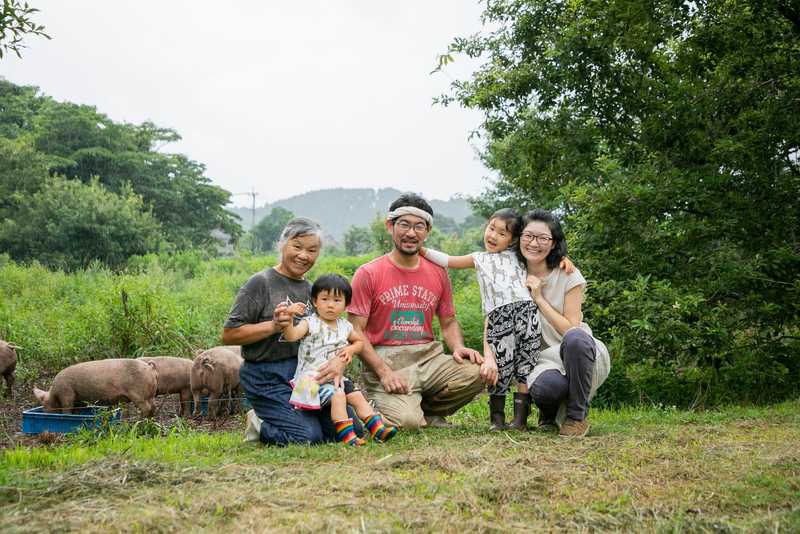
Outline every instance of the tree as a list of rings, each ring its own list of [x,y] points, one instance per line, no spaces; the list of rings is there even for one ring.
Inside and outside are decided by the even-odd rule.
[[[261,219],[251,231],[256,249],[259,251],[265,252],[273,250],[286,223],[294,217],[293,213],[281,207],[274,207],[269,213]]]
[[[344,241],[345,253],[352,256],[365,254],[370,252],[373,248],[372,234],[370,228],[354,226],[350,226],[345,234]]]
[[[37,152],[28,144],[22,141],[10,140],[0,137],[0,221],[9,218],[15,218],[20,206],[24,204],[30,195],[41,189],[47,177],[48,162],[46,157]]]
[[[0,14],[0,60],[11,51],[21,58],[20,51],[25,47],[22,41],[27,34],[36,35],[51,39],[48,35],[44,33],[44,27],[35,23],[30,17],[40,10],[33,8],[26,2],[18,0],[3,0],[3,8]]]
[[[129,189],[118,195],[107,190],[95,179],[88,184],[53,176],[46,180],[44,186],[19,207],[18,217],[0,222],[0,249],[8,251],[15,260],[27,261],[36,260],[52,268],[71,270],[87,267],[92,261],[99,261],[114,268],[124,267],[129,256],[157,251],[160,239],[159,224],[148,211],[144,211],[143,200]]]
[[[215,247],[216,240],[211,233],[219,229],[236,241],[241,234],[238,218],[223,208],[230,200],[230,193],[215,185],[206,177],[205,166],[182,155],[158,152],[163,145],[181,139],[177,132],[146,122],[138,125],[116,123],[91,106],[57,102],[48,97],[39,95],[36,88],[17,86],[0,78],[0,136],[10,139],[23,139],[30,144],[38,160],[46,161],[49,174],[58,175],[88,183],[95,177],[99,177],[100,184],[120,195],[129,188],[141,196],[146,207],[160,223],[167,244],[174,249],[186,249],[194,247]]]
[[[673,382],[693,381],[700,402],[733,375],[750,385],[734,394],[738,399],[785,395],[786,387],[800,376],[798,323],[800,295],[800,131],[794,118],[800,109],[800,17],[794,3],[726,0],[637,2],[633,0],[554,2],[539,0],[488,1],[484,17],[490,30],[481,35],[455,39],[442,64],[458,53],[486,59],[471,79],[454,82],[452,92],[438,100],[443,103],[455,102],[483,111],[484,162],[500,173],[499,181],[476,203],[486,216],[499,206],[548,207],[565,215],[573,255],[584,272],[603,282],[595,291],[598,307],[589,307],[602,334],[614,336],[618,352],[629,357],[630,369],[666,366]],[[755,379],[752,370],[756,360],[764,363]]]
[[[370,224],[370,228],[373,251],[383,254],[391,251],[393,246],[392,239],[386,228],[386,219],[380,213],[376,213],[375,219]]]

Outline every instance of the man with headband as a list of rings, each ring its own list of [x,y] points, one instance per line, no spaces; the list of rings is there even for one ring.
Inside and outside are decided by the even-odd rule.
[[[416,194],[404,194],[390,205],[386,227],[394,242],[392,251],[360,267],[352,279],[352,301],[348,308],[349,318],[355,329],[363,333],[367,339],[361,358],[365,364],[362,379],[368,397],[376,402],[376,407],[392,425],[413,429],[428,426],[446,426],[444,416],[451,414],[472,400],[483,388],[479,371],[482,358],[479,352],[464,346],[463,336],[455,315],[450,281],[445,270],[420,256],[419,251],[432,228],[433,210],[426,200]],[[432,324],[434,313],[439,319],[443,339],[453,352],[452,356],[445,354],[441,343],[434,339]]]

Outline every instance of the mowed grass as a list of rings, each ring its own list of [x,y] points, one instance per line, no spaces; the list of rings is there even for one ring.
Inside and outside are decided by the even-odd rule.
[[[474,402],[451,419],[459,426],[453,430],[432,429],[417,433],[404,432],[387,445],[374,444],[355,450],[338,445],[272,448],[242,443],[240,433],[203,433],[180,427],[161,433],[146,425],[123,427],[99,438],[86,433],[46,447],[7,449],[0,457],[0,531],[248,531],[395,531],[414,530],[436,532],[507,531],[514,529],[585,531],[608,530],[667,531],[800,531],[800,401],[755,408],[732,407],[716,411],[688,412],[659,408],[592,411],[590,436],[573,441],[542,433],[487,432],[485,400]]]

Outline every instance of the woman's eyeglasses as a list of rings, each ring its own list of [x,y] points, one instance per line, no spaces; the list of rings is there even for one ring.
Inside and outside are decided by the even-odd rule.
[[[521,242],[530,242],[535,240],[539,245],[545,246],[550,244],[553,240],[552,236],[546,235],[538,235],[530,233],[522,233],[520,238]]]

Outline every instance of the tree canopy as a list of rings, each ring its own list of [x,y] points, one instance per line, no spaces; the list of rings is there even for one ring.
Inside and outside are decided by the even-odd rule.
[[[141,198],[141,212],[158,222],[159,236],[162,247],[180,250],[195,247],[214,247],[217,242],[211,231],[220,230],[235,240],[241,233],[238,218],[224,209],[230,198],[230,193],[215,185],[205,176],[205,166],[182,155],[160,152],[161,146],[180,139],[178,132],[147,122],[140,124],[117,123],[90,106],[58,102],[40,94],[35,87],[18,86],[0,78],[0,153],[4,156],[0,162],[0,193],[5,193],[0,200],[0,214],[15,220],[25,211],[32,195],[39,191],[48,176],[59,176],[88,185],[94,180],[109,193],[126,199],[135,194]],[[31,257],[30,253],[15,247],[15,257]],[[83,257],[77,250],[76,257]]]
[[[678,398],[691,392],[699,402],[719,383],[734,376],[743,379],[740,395],[758,397],[766,383],[778,397],[800,378],[800,304],[800,225],[800,122],[800,9],[791,1],[727,0],[637,2],[633,0],[558,2],[539,0],[488,0],[484,15],[486,32],[454,41],[440,63],[445,64],[459,53],[482,59],[482,65],[469,80],[459,80],[438,100],[483,111],[484,162],[500,174],[498,182],[476,204],[487,214],[497,206],[544,207],[557,210],[566,220],[571,251],[581,269],[599,282],[590,289],[592,305],[587,310],[603,336],[615,339],[618,362],[628,362],[625,379],[646,381],[656,375],[674,387]]]

